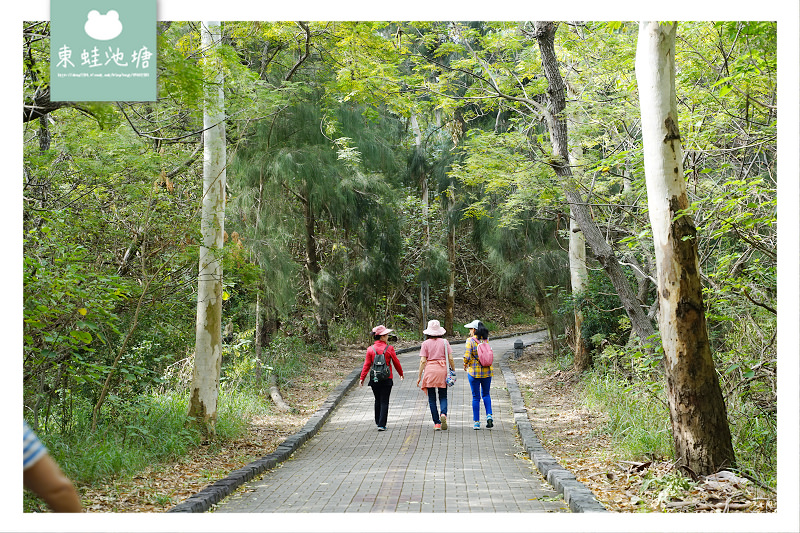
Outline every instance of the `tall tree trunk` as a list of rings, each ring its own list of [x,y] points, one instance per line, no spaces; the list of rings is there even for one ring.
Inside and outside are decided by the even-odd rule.
[[[309,195],[306,195],[304,206],[304,210],[306,234],[306,268],[309,287],[309,292],[313,307],[317,326],[316,339],[325,344],[329,343],[328,314],[327,307],[323,296],[320,292],[320,288],[318,284],[321,268],[319,264],[319,259],[317,251],[317,243],[315,226],[316,222],[310,203]]]
[[[215,431],[221,362],[221,327],[223,282],[222,261],[225,210],[226,158],[224,97],[222,69],[214,50],[220,40],[220,21],[201,23],[201,39],[207,58],[206,96],[203,115],[204,131],[203,198],[201,216],[201,230],[203,242],[200,247],[195,357],[188,414],[206,434],[213,435]]]
[[[572,290],[573,294],[579,294],[585,291],[588,277],[586,263],[586,242],[578,224],[574,217],[570,217],[569,258]],[[576,370],[581,372],[589,368],[592,364],[591,355],[582,333],[582,326],[584,318],[581,310],[577,305],[574,310],[574,329],[574,361],[573,366]]]
[[[454,321],[455,289],[456,249],[456,231],[455,224],[449,216],[453,209],[454,201],[452,197],[451,191],[448,191],[448,213],[447,250],[449,267],[448,288],[444,321],[444,327],[450,335],[454,333]]]
[[[455,285],[456,271],[456,220],[454,216],[455,204],[455,195],[454,186],[452,182],[444,192],[444,214],[447,228],[446,245],[448,260],[448,286],[444,317],[444,328],[451,336],[454,332]],[[442,110],[438,108],[435,111],[436,124],[437,128],[441,128],[442,124]],[[453,137],[454,142],[457,137]]]
[[[553,150],[553,156],[550,163],[556,174],[569,205],[572,215],[577,221],[593,253],[609,277],[631,322],[633,331],[639,338],[641,344],[646,346],[654,332],[653,326],[642,309],[610,245],[594,222],[590,211],[583,199],[574,180],[569,163],[569,154],[567,140],[567,128],[564,113],[566,105],[566,91],[564,82],[560,74],[555,53],[554,38],[557,24],[551,21],[537,21],[535,25],[535,34],[542,56],[542,63],[548,83],[548,92],[550,108],[548,115],[548,124]]]
[[[429,193],[426,173],[422,171],[419,177],[422,201],[422,212],[426,252],[423,257],[423,261],[427,262],[427,252],[430,247],[430,230],[428,222],[429,200]],[[429,307],[429,284],[427,280],[422,280],[420,287],[420,305],[421,313],[419,329],[420,336],[423,336],[422,332],[427,326]],[[416,116],[412,115],[410,119],[411,125],[414,132],[416,149],[420,159],[422,156],[422,134]],[[427,266],[423,264],[423,269]]]
[[[585,292],[588,279],[586,260],[586,240],[574,216],[571,215],[569,231],[569,256],[571,287],[573,295]],[[587,370],[592,364],[591,354],[582,333],[582,327],[584,319],[582,311],[577,305],[574,310],[574,360],[573,365],[574,369],[580,372]],[[569,159],[572,167],[578,169],[579,179],[583,177],[582,164],[583,151],[580,142],[574,142],[574,137],[569,137],[573,142],[569,143]],[[577,125],[579,117],[573,113],[570,118]],[[577,96],[568,84],[567,89],[573,97]]]
[[[724,401],[712,357],[707,331],[697,250],[696,230],[691,215],[685,212],[689,207],[682,167],[682,156],[675,90],[675,40],[677,25],[654,22],[640,22],[635,69],[639,91],[649,215],[653,232],[657,271],[660,331],[665,355],[665,367],[674,444],[679,464],[699,475],[707,475],[736,464]]]

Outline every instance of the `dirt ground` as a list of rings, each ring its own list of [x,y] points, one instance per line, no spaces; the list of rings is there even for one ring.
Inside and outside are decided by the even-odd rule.
[[[771,512],[775,510],[775,495],[759,490],[740,478],[718,479],[695,484],[688,490],[676,494],[652,479],[667,478],[674,468],[667,462],[642,462],[621,460],[615,457],[612,445],[602,431],[603,415],[590,412],[580,405],[578,376],[562,371],[551,374],[544,369],[549,345],[538,345],[526,348],[521,359],[510,362],[526,401],[531,422],[541,442],[557,460],[591,490],[606,508],[615,512],[699,512]],[[291,413],[280,413],[252,420],[248,434],[233,442],[200,446],[177,462],[156,466],[127,479],[115,479],[105,484],[79,487],[86,512],[164,512],[206,486],[226,476],[229,472],[270,453],[286,438],[301,428],[343,378],[362,363],[366,346],[341,346],[338,355],[328,356],[303,379],[296,380],[282,394],[292,409]],[[499,334],[525,330],[531,327],[519,326],[494,333]],[[397,349],[416,344],[412,342],[393,343]]]

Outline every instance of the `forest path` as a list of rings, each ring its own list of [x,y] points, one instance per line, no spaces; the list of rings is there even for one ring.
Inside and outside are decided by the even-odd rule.
[[[472,429],[471,392],[462,364],[463,344],[454,348],[458,380],[448,391],[450,428],[445,431],[434,431],[426,396],[415,386],[419,361],[419,350],[398,355],[405,374],[404,382],[396,375],[390,401],[388,430],[377,432],[373,418],[373,394],[367,386],[350,388],[319,431],[288,460],[249,483],[216,506],[215,513],[291,513],[394,512],[415,513],[438,512],[473,513],[570,512],[564,500],[540,475],[517,439],[514,411],[503,373],[497,363],[491,387],[495,426],[486,430],[484,411],[481,407],[482,430]],[[521,339],[528,345],[542,334],[528,334],[490,341],[497,359],[512,349],[515,340]]]

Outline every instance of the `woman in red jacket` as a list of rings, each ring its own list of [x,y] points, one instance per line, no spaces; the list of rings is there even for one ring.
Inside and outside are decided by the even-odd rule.
[[[360,375],[359,386],[363,386],[364,380],[369,372],[370,378],[368,385],[372,388],[375,399],[375,421],[378,431],[386,431],[390,395],[393,384],[393,377],[392,366],[397,369],[402,381],[404,378],[402,368],[393,347],[387,344],[389,333],[394,330],[386,328],[383,324],[372,329],[374,344],[367,350],[363,367]],[[371,370],[376,354],[383,354],[389,369],[389,378],[377,381],[374,380]]]

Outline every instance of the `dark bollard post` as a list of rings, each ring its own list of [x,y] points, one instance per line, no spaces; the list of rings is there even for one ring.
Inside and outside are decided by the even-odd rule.
[[[514,355],[515,359],[519,359],[521,356],[523,351],[524,345],[523,341],[521,339],[517,339],[514,343]]]

